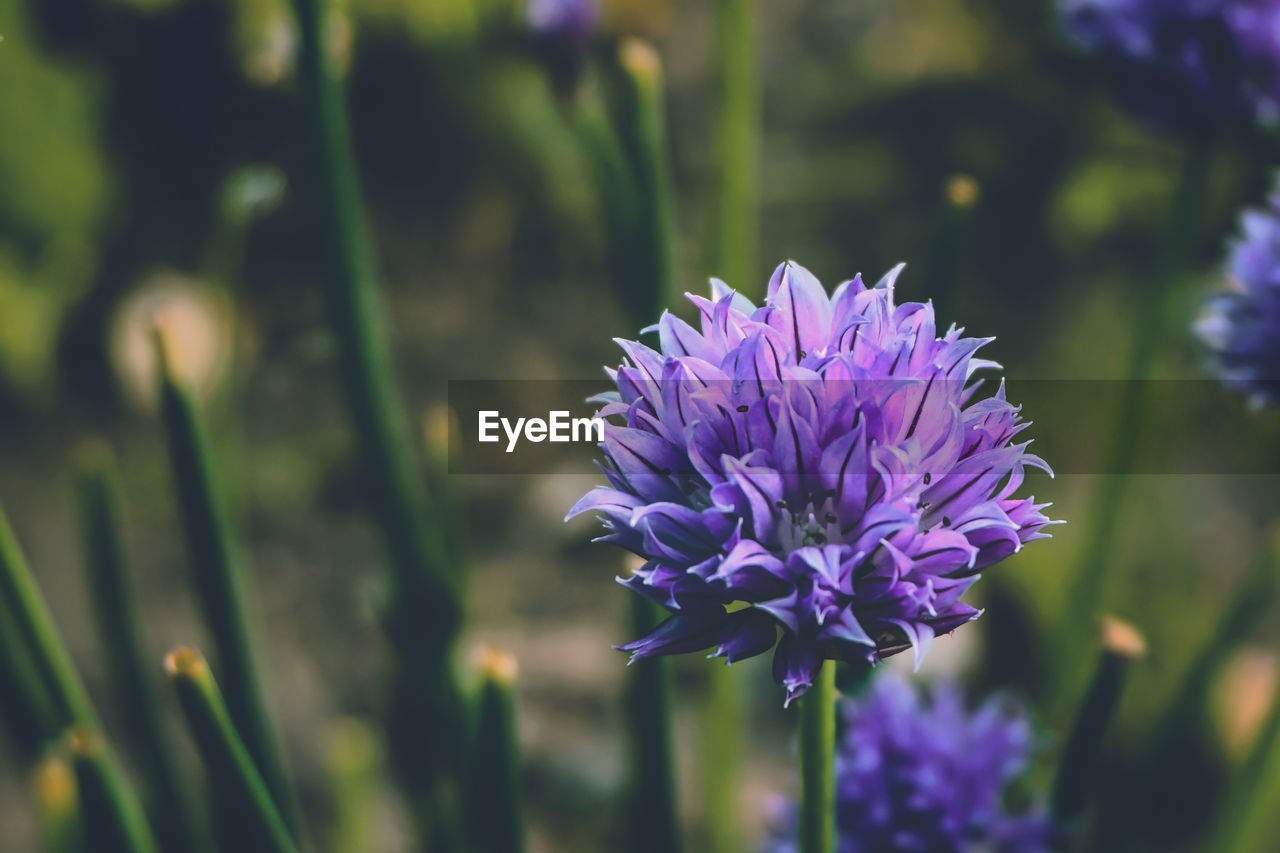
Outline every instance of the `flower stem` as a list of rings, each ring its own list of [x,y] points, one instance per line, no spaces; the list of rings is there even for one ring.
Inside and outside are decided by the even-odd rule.
[[[1107,568],[1114,565],[1113,553],[1125,499],[1144,430],[1148,389],[1156,360],[1167,333],[1171,291],[1193,256],[1196,230],[1206,189],[1212,150],[1207,139],[1190,143],[1170,208],[1160,251],[1135,296],[1135,311],[1138,318],[1127,377],[1130,393],[1125,395],[1094,495],[1079,560],[1064,602],[1058,645],[1061,656],[1055,706],[1060,706],[1074,685],[1088,642],[1088,634],[1100,609]]]
[[[523,807],[521,793],[520,754],[517,722],[515,680],[517,672],[516,661],[511,655],[488,649],[481,664],[481,683],[476,705],[466,800],[468,819],[468,841],[474,853],[521,853],[524,848]]]
[[[1063,841],[1069,840],[1071,832],[1088,803],[1093,789],[1093,779],[1105,736],[1120,700],[1130,663],[1145,654],[1145,641],[1133,627],[1109,617],[1103,621],[1101,652],[1096,670],[1063,748],[1051,802],[1056,825],[1063,834]]]
[[[152,853],[158,849],[141,810],[136,805],[122,773],[111,757],[101,737],[91,728],[77,728],[69,734],[68,741],[78,792],[78,804],[82,833],[89,848],[104,853]]]
[[[97,626],[104,645],[117,698],[129,710],[125,716],[132,729],[132,739],[139,751],[139,765],[146,777],[159,839],[163,846],[186,850],[203,849],[183,775],[178,768],[156,688],[144,648],[125,549],[117,476],[112,452],[106,444],[96,443],[82,448],[78,459],[77,490],[80,504],[82,537]]]
[[[37,760],[40,745],[56,736],[59,730],[58,714],[54,710],[53,702],[45,689],[36,666],[17,627],[17,619],[4,595],[0,593],[0,713],[16,755],[25,762]]]
[[[823,664],[812,686],[800,699],[801,812],[800,817],[800,853],[833,853],[835,846],[835,737],[836,667],[834,661],[826,660]]]
[[[1270,548],[1264,546],[1218,618],[1216,626],[1181,680],[1173,699],[1169,701],[1151,729],[1152,733],[1145,748],[1146,759],[1141,762],[1154,799],[1158,783],[1183,754],[1185,746],[1182,742],[1188,731],[1205,725],[1211,690],[1222,663],[1228,659],[1238,646],[1246,641],[1270,611],[1277,594],[1276,566]]]
[[[1218,820],[1212,844],[1203,848],[1218,853],[1260,853],[1270,849],[1274,839],[1274,820],[1277,804],[1280,800],[1280,754],[1280,689],[1274,693],[1269,712],[1244,764],[1237,772],[1224,799],[1225,806]]]
[[[195,401],[178,376],[169,341],[161,319],[156,331],[156,344],[161,370],[161,412],[166,428],[169,454],[196,596],[216,648],[226,685],[227,703],[234,723],[290,827],[297,828],[292,797],[261,693],[237,555],[214,480],[214,463]]]
[[[672,755],[672,719],[669,662],[661,656],[634,661],[628,668],[625,703],[630,741],[630,786],[627,811],[631,818],[627,829],[628,849],[641,853],[659,850],[677,853],[681,848],[676,793],[675,770]],[[634,636],[644,636],[653,630],[666,615],[660,606],[638,595],[629,594]]]
[[[637,38],[626,38],[617,49],[618,93],[616,114],[617,136],[634,176],[634,215],[627,224],[622,255],[626,278],[620,282],[623,299],[633,319],[643,326],[656,322],[664,309],[670,307],[674,294],[674,252],[672,204],[666,148],[665,105],[661,59],[652,45]]]
[[[300,36],[298,78],[305,100],[308,138],[312,145],[312,176],[319,192],[324,246],[330,270],[328,292],[331,322],[341,345],[341,369],[348,402],[392,568],[386,627],[397,658],[389,720],[390,753],[402,782],[413,800],[416,816],[425,834],[430,825],[435,849],[450,850],[457,844],[448,837],[457,812],[450,791],[456,789],[463,715],[452,668],[453,651],[463,615],[457,576],[414,460],[403,406],[393,381],[390,354],[382,321],[373,248],[367,232],[351,145],[346,109],[337,75],[327,50],[328,4],[322,0],[293,0]]]
[[[1212,837],[1212,844],[1203,848],[1220,853],[1245,853],[1267,850],[1274,837],[1274,818],[1280,798],[1280,688],[1273,693],[1270,710],[1244,763],[1235,773],[1228,786]],[[1274,573],[1276,566],[1274,546],[1267,542],[1257,564],[1260,571],[1268,575],[1269,591],[1274,592]],[[1257,582],[1247,578],[1236,596],[1242,599]],[[1223,628],[1234,613],[1231,607],[1223,616]]]
[[[79,675],[59,638],[51,616],[37,586],[6,517],[0,511],[0,598],[3,602],[6,618],[12,618],[14,631],[43,695],[47,697],[54,727],[61,728],[76,724],[96,727],[98,720]]]
[[[48,705],[46,726],[74,727],[81,741],[92,744],[92,755],[84,756],[86,780],[100,785],[93,793],[102,795],[93,802],[93,819],[107,837],[119,842],[113,849],[141,853],[150,853],[156,846],[146,822],[143,811],[106,743],[99,734],[98,718],[79,675],[55,628],[51,615],[4,514],[0,510],[0,618],[9,623],[16,646],[12,653],[30,663],[29,673]]]
[[[292,853],[296,849],[286,822],[237,729],[207,663],[199,653],[189,648],[179,648],[165,657],[165,670],[174,685],[183,714],[210,777],[212,794],[217,801],[224,848],[235,846],[267,853]]]
[[[380,733],[364,721],[356,718],[345,718],[331,725],[326,735],[326,762],[329,793],[328,806],[330,817],[327,835],[328,849],[335,853],[362,853],[375,847],[379,814],[380,791],[385,755]]]
[[[713,665],[708,668],[707,690],[700,716],[700,780],[704,817],[704,842],[707,853],[736,853],[743,848],[738,811],[742,758],[745,740],[746,710],[744,672],[741,666]]]
[[[711,271],[735,288],[750,294],[755,271],[758,221],[758,173],[760,106],[756,71],[754,0],[716,0],[714,8],[716,26],[714,64],[715,85],[714,122],[714,182],[711,216]]]
[[[959,174],[949,177],[944,188],[942,203],[937,212],[925,259],[924,274],[925,291],[934,305],[939,327],[945,329],[948,324],[963,325],[964,318],[958,316],[958,310],[965,302],[965,287],[972,259],[977,204],[980,196],[980,187],[973,176]]]

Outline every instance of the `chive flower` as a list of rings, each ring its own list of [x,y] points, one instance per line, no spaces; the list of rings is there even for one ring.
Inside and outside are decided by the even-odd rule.
[[[1280,116],[1280,0],[1063,0],[1062,11],[1065,29],[1074,42],[1103,61],[1125,105],[1154,124],[1193,130],[1209,125],[1273,122]]]
[[[977,617],[980,612],[960,600],[982,571],[1044,535],[1046,505],[1018,495],[1027,468],[1049,468],[1014,438],[1025,426],[1001,383],[993,395],[981,396],[973,372],[999,366],[974,354],[992,339],[967,338],[955,327],[937,338],[932,305],[894,302],[895,268],[873,289],[856,276],[829,296],[816,278],[801,266],[786,262],[771,277],[764,305],[759,307],[714,279],[711,299],[690,295],[701,316],[701,331],[667,312],[656,326],[659,350],[634,341],[618,340],[627,359],[609,374],[617,388],[596,398],[606,419],[602,467],[609,484],[588,492],[568,514],[596,512],[612,541],[646,560],[623,584],[664,606],[672,615],[652,633],[620,648],[638,658],[711,649],[730,663],[773,650],[773,674],[790,701],[807,690],[825,658],[866,665],[911,648],[918,663],[933,639]]]
[[[1005,807],[1006,791],[1029,769],[1037,738],[1025,710],[1009,697],[995,696],[975,709],[967,708],[959,688],[943,682],[922,695],[902,678],[890,675],[877,678],[862,697],[841,703],[843,730],[836,757],[837,853],[880,853],[884,851],[935,853],[1048,853],[1053,839],[1052,822],[1039,802],[1016,812]],[[795,809],[790,803],[782,804],[774,835],[763,844],[762,853],[796,853]]]
[[[597,29],[600,11],[597,0],[528,0],[526,7],[526,21],[530,30],[537,36],[581,49],[589,43]]]
[[[1280,184],[1278,180],[1276,190],[1265,209],[1246,210],[1241,217],[1241,235],[1230,244],[1225,267],[1230,289],[1210,297],[1194,329],[1211,350],[1212,367],[1226,386],[1246,395],[1255,407],[1280,403]]]

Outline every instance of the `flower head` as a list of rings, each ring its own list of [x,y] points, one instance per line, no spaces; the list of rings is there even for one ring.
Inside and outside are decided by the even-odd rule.
[[[1036,738],[1026,713],[1009,699],[995,697],[973,711],[966,707],[959,689],[952,685],[936,686],[925,700],[909,683],[895,676],[881,676],[869,688],[865,696],[842,705],[844,732],[836,757],[837,843],[838,853],[878,853],[886,850],[943,853],[986,851],[993,853],[1037,853],[1050,850],[1051,822],[1041,807],[1013,815],[1002,801],[1007,788],[1028,769]],[[765,846],[766,853],[796,853],[794,808],[787,805],[776,834]]]
[[[1280,0],[1063,0],[1064,24],[1071,38],[1109,65],[1123,101],[1137,113],[1156,123],[1187,128],[1198,125],[1273,121],[1280,117]]]
[[[910,647],[919,659],[935,637],[980,615],[960,599],[982,571],[1043,535],[1045,504],[1016,496],[1028,467],[1048,468],[1014,438],[1025,425],[1001,387],[983,399],[970,378],[976,369],[999,366],[974,354],[991,339],[966,338],[954,327],[938,338],[931,305],[893,302],[897,268],[871,289],[857,276],[829,297],[814,275],[790,262],[774,273],[761,308],[714,279],[711,299],[689,296],[701,313],[701,332],[667,312],[657,325],[659,351],[633,341],[618,341],[627,358],[611,375],[617,388],[599,397],[606,419],[603,467],[609,485],[595,488],[569,513],[599,512],[611,540],[647,561],[623,584],[665,606],[673,615],[649,635],[620,648],[638,657],[707,650],[732,662],[774,649],[773,674],[791,699],[806,691],[824,658],[869,664]]]
[[[526,20],[530,29],[539,36],[580,48],[585,46],[596,32],[600,12],[598,0],[528,0],[526,7]]]
[[[1255,405],[1280,403],[1280,187],[1279,183],[1267,209],[1245,211],[1241,218],[1241,234],[1230,247],[1226,269],[1232,288],[1211,298],[1196,325],[1196,331],[1211,349],[1214,368],[1228,386],[1248,395]]]

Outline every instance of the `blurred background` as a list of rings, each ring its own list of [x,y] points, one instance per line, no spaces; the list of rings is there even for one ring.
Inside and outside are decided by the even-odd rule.
[[[379,745],[349,723],[379,716],[388,663],[376,616],[381,546],[360,508],[365,498],[324,315],[301,118],[293,78],[296,37],[285,0],[0,0],[0,497],[110,731],[120,722],[90,617],[69,474],[76,447],[99,435],[118,449],[147,644],[157,661],[173,645],[204,641],[191,601],[155,401],[149,318],[162,306],[181,331],[181,365],[208,406],[219,469],[245,556],[267,693],[308,821],[323,838],[333,771],[355,751],[376,764]],[[1007,366],[1014,400],[1019,378],[1121,378],[1138,300],[1130,283],[1149,263],[1181,157],[1176,143],[1145,131],[1117,110],[1091,66],[1063,44],[1049,0],[777,0],[757,4],[758,70],[762,91],[759,252],[743,290],[759,293],[776,262],[795,257],[828,284],[909,263],[899,291],[910,300],[936,296],[941,319],[997,339],[989,354]],[[330,36],[346,67],[355,148],[386,287],[396,369],[425,448],[438,448],[447,379],[592,378],[620,359],[609,338],[635,335],[608,281],[598,193],[567,102],[519,31],[520,10],[508,0],[346,0]],[[468,647],[499,645],[517,656],[533,851],[607,850],[618,832],[624,751],[618,702],[626,658],[609,647],[630,639],[617,552],[588,542],[594,523],[561,518],[591,480],[588,464],[542,476],[450,476],[470,551]],[[1139,625],[1152,648],[1126,693],[1101,800],[1117,811],[1137,808],[1127,787],[1141,734],[1174,693],[1264,536],[1280,496],[1274,476],[1135,476],[1104,593],[1106,609]],[[972,628],[937,642],[925,670],[961,667],[976,688],[1012,688],[1034,701],[1050,755],[1070,709],[1049,705],[1049,654],[1094,477],[1076,474],[1034,482],[1037,497],[1054,501],[1054,539],[996,567],[976,590],[978,604],[1000,603]],[[713,269],[706,246],[713,165],[710,4],[688,0],[613,0],[604,4],[604,34],[652,38],[665,63],[681,290],[702,291]],[[1277,680],[1276,627],[1273,613],[1223,651],[1207,725],[1196,725],[1166,785],[1185,807],[1162,817],[1169,847],[1204,829],[1216,787],[1256,734]],[[1243,135],[1217,147],[1195,252],[1196,268],[1169,297],[1183,329],[1219,278],[1214,271],[1239,209],[1266,196],[1275,140]],[[751,835],[761,831],[772,793],[795,791],[790,721],[762,657],[742,664],[754,695],[741,809]],[[696,851],[700,808],[693,772],[707,664],[696,657],[676,662],[683,819]],[[0,741],[0,850],[35,850],[36,829],[22,749]],[[389,788],[379,800],[376,850],[404,849],[406,822]],[[1197,377],[1204,357],[1187,332],[1162,354],[1162,376]]]

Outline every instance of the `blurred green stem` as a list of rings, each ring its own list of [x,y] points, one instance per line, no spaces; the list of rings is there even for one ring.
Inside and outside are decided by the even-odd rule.
[[[700,716],[700,782],[704,814],[706,850],[710,853],[736,853],[743,848],[738,807],[745,739],[746,717],[746,684],[743,677],[746,673],[742,668],[726,665],[713,665],[708,668],[707,692]]]
[[[1121,527],[1125,499],[1145,428],[1145,411],[1153,370],[1167,331],[1174,287],[1194,256],[1197,229],[1208,181],[1212,149],[1207,139],[1190,142],[1158,252],[1130,302],[1136,322],[1127,377],[1128,394],[1123,401],[1101,471],[1089,509],[1080,557],[1065,598],[1058,637],[1060,658],[1054,707],[1060,707],[1074,686],[1091,630],[1101,606],[1104,580],[1108,569],[1115,568],[1116,534]]]
[[[666,146],[662,64],[657,51],[648,42],[628,37],[617,48],[618,91],[615,118],[618,139],[634,176],[634,198],[635,210],[622,259],[626,277],[622,282],[624,300],[634,321],[643,327],[657,322],[663,311],[671,306],[674,295],[674,228]]]
[[[123,775],[112,759],[99,735],[92,728],[78,728],[68,735],[68,744],[78,790],[78,806],[81,829],[88,849],[102,853],[151,853],[158,849],[141,810],[136,806]]]
[[[1132,790],[1139,809],[1127,809],[1106,826],[1107,838],[1120,849],[1131,849],[1149,824],[1134,816],[1161,819],[1169,807],[1167,781],[1181,772],[1185,774],[1197,748],[1217,750],[1217,744],[1208,744],[1214,737],[1208,714],[1210,694],[1222,666],[1237,648],[1250,637],[1270,611],[1276,597],[1275,566],[1270,548],[1264,547],[1235,589],[1206,641],[1201,644],[1192,663],[1180,680],[1178,687],[1149,728],[1132,781]],[[1225,800],[1229,812],[1235,808],[1235,799]]]
[[[58,716],[18,628],[17,617],[13,612],[6,596],[0,594],[0,712],[16,755],[25,762],[33,761],[38,755],[40,744],[56,736],[59,730]]]
[[[925,260],[925,292],[933,303],[939,329],[944,329],[951,323],[960,324],[964,298],[964,286],[973,250],[975,212],[980,193],[979,185],[973,177],[966,175],[953,175],[946,183]]]
[[[836,663],[827,659],[822,664],[814,683],[800,699],[799,742],[801,769],[800,840],[799,853],[835,853],[835,743]]]
[[[754,0],[715,0],[714,112],[714,184],[711,217],[711,269],[714,274],[749,296],[757,289],[752,282],[755,271],[758,221],[758,170],[760,119],[760,99],[755,63]]]
[[[216,827],[223,837],[235,837],[234,846],[264,853],[292,853],[296,848],[286,823],[244,743],[238,733],[207,663],[193,649],[179,648],[165,657],[165,669],[174,685],[183,714],[209,775],[211,791],[218,802],[218,814],[226,823]]]
[[[676,776],[672,753],[673,735],[669,662],[660,656],[634,661],[628,668],[625,704],[630,742],[630,785],[626,802],[626,812],[629,817],[627,829],[627,848],[635,853],[677,853],[681,848],[676,792]],[[660,606],[636,594],[629,594],[633,636],[644,636],[655,628],[667,614]]]
[[[361,204],[344,100],[331,56],[328,52],[328,5],[322,0],[293,0],[300,36],[298,78],[305,100],[308,140],[313,146],[312,177],[319,192],[323,232],[321,243],[329,255],[329,295],[331,322],[341,345],[341,370],[366,472],[376,500],[376,514],[393,566],[385,625],[397,657],[389,724],[390,752],[401,780],[410,793],[424,837],[429,830],[433,849],[444,852],[456,846],[456,794],[464,717],[453,671],[453,652],[463,613],[457,574],[413,458],[403,407],[395,388],[388,345],[382,322],[374,255]]]
[[[465,802],[468,819],[468,840],[472,853],[520,853],[524,848],[524,829],[515,681],[518,667],[513,656],[489,649],[481,664],[481,682],[476,707],[476,718]]]
[[[1119,703],[1130,663],[1145,654],[1145,642],[1139,633],[1127,624],[1109,617],[1103,621],[1101,652],[1095,672],[1063,748],[1051,800],[1051,807],[1062,846],[1067,846],[1094,790],[1093,783],[1105,736]]]
[[[1178,756],[1181,746],[1178,741],[1204,720],[1214,677],[1233,651],[1250,636],[1270,610],[1276,596],[1276,568],[1270,548],[1265,546],[1236,587],[1207,641],[1202,644],[1173,697],[1167,704],[1154,726],[1146,747],[1146,760],[1141,763],[1154,792],[1154,783],[1163,777],[1163,768]]]
[[[1204,849],[1221,853],[1262,853],[1271,849],[1274,843],[1275,815],[1280,799],[1280,687],[1273,694],[1270,710],[1243,765],[1237,769],[1227,788],[1215,826],[1211,845]],[[1275,545],[1268,540],[1250,577],[1238,588],[1236,605],[1224,613],[1222,633],[1237,607],[1245,607],[1244,598],[1262,583],[1266,583],[1267,595],[1259,597],[1262,601],[1248,603],[1248,614],[1259,612],[1274,598],[1275,582]],[[1265,582],[1258,574],[1266,574]]]
[[[1271,707],[1248,756],[1229,785],[1211,844],[1203,848],[1218,853],[1267,853],[1274,849],[1276,808],[1280,801],[1280,688],[1273,695]]]
[[[77,723],[88,726],[97,726],[97,716],[90,702],[79,675],[59,638],[50,613],[42,597],[5,515],[0,511],[0,596],[4,605],[3,615],[12,619],[19,652],[24,651],[32,671],[48,701],[53,727],[60,729]]]
[[[166,427],[169,455],[196,596],[216,649],[226,685],[227,703],[234,723],[290,827],[296,828],[293,799],[262,696],[235,549],[215,483],[213,459],[195,401],[178,376],[171,351],[178,343],[169,339],[161,317],[156,330],[156,343],[161,369],[161,413]]]
[[[30,673],[39,682],[40,694],[47,698],[49,721],[45,724],[63,728],[75,727],[80,741],[93,745],[92,754],[77,760],[76,776],[80,778],[80,763],[92,764],[84,768],[91,780],[102,784],[102,797],[94,801],[94,819],[130,846],[113,848],[145,853],[155,848],[140,805],[126,783],[122,772],[100,735],[98,719],[78,672],[58,634],[47,606],[37,586],[5,515],[0,510],[0,617],[11,620],[12,636],[17,642],[16,653],[30,661]]]
[[[148,782],[148,791],[159,838],[165,849],[193,850],[204,849],[184,777],[178,766],[160,703],[142,637],[125,549],[117,475],[111,449],[104,444],[95,443],[81,450],[77,480],[83,546],[97,627],[107,654],[113,688],[124,706],[133,741],[139,749],[139,764]]]
[[[328,733],[326,754],[329,773],[331,817],[328,848],[334,853],[361,853],[376,848],[379,782],[383,766],[383,746],[377,733],[362,720],[345,719],[338,722]]]

